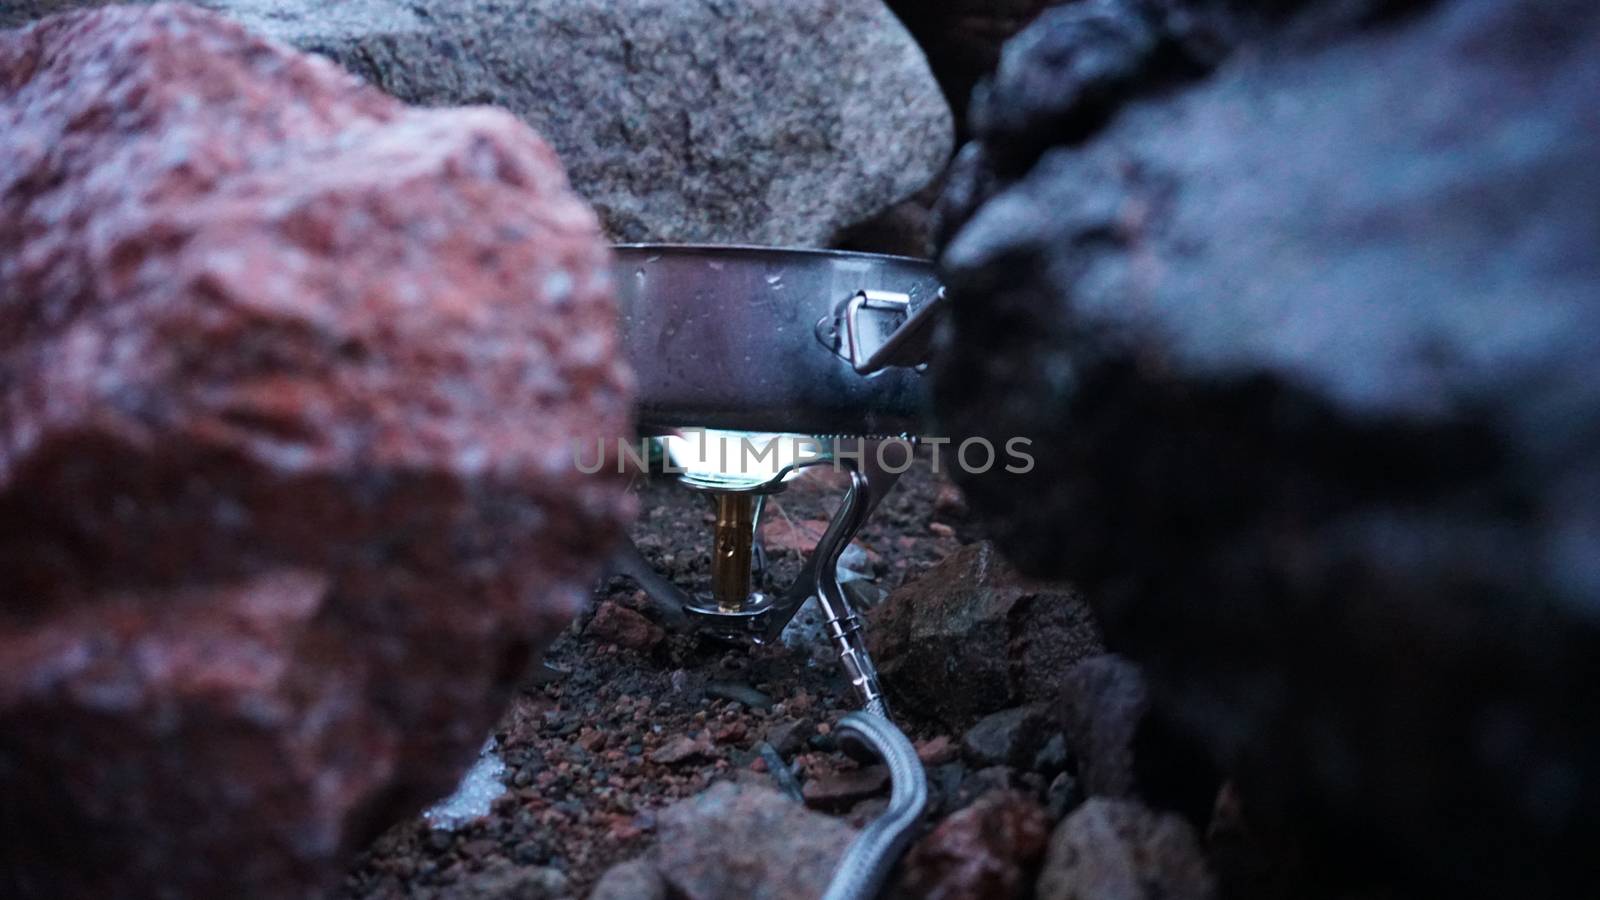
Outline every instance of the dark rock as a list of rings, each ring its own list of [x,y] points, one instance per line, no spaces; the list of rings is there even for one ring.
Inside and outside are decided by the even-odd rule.
[[[1089,796],[1125,797],[1133,795],[1138,783],[1135,759],[1135,738],[1148,710],[1149,700],[1144,681],[1136,665],[1114,655],[1103,655],[1086,660],[1073,669],[1065,680],[1060,704],[1068,736],[1078,763],[1080,788]]]
[[[0,846],[0,893],[9,896],[213,895],[287,897],[322,891],[354,850],[392,821],[451,791],[530,661],[573,615],[629,510],[621,480],[576,478],[569,461],[572,441],[610,440],[629,428],[627,376],[616,354],[609,257],[592,213],[569,191],[553,152],[516,119],[495,109],[413,111],[337,69],[189,7],[165,6],[74,13],[0,35],[0,517],[0,791],[0,820],[12,824]]]
[[[665,631],[638,612],[610,601],[599,604],[584,633],[591,639],[639,651],[650,650],[665,638]]]
[[[1077,807],[1083,799],[1076,777],[1066,772],[1060,772],[1051,782],[1046,791],[1046,806],[1052,822],[1058,822],[1069,812]]]
[[[1038,802],[1021,792],[1002,791],[985,795],[970,806],[948,817],[915,845],[905,858],[900,889],[902,895],[930,900],[997,900],[1027,896],[1030,874],[1043,856],[1051,825]]]
[[[656,867],[647,860],[641,859],[619,864],[606,871],[596,884],[590,895],[590,900],[667,900],[668,892],[666,881]]]
[[[1192,826],[1177,816],[1154,812],[1131,800],[1090,799],[1064,820],[1053,833],[1036,890],[1038,900],[1205,900],[1215,895],[1214,885]]]
[[[1033,705],[1003,711],[984,717],[963,735],[962,748],[965,756],[973,765],[981,767],[1004,765],[1019,769],[1029,767],[1050,736],[1054,723],[1043,705]]]
[[[785,758],[790,757],[804,746],[805,741],[814,731],[814,724],[807,719],[792,719],[777,723],[768,729],[765,736],[768,743]]]
[[[844,850],[855,837],[856,831],[838,819],[806,809],[771,789],[720,782],[698,796],[679,803],[661,814],[658,841],[650,856],[668,883],[672,895],[694,900],[745,897],[766,900],[811,900],[822,895]]]
[[[262,34],[327,56],[401,100],[428,106],[483,104],[508,108],[546,136],[560,155],[579,194],[594,204],[608,233],[615,239],[823,246],[842,228],[870,218],[933,181],[949,157],[954,139],[951,114],[914,39],[878,0],[839,0],[798,6],[786,0],[713,0],[691,3],[616,4],[605,0],[524,0],[511,6],[494,0],[365,0],[332,4],[314,0],[202,0]],[[28,0],[0,5],[0,27],[90,0]]]
[[[1031,769],[1047,776],[1053,775],[1066,769],[1074,759],[1068,749],[1065,735],[1058,732],[1050,737],[1035,755]]]
[[[873,797],[888,790],[891,783],[887,769],[879,764],[862,768],[829,772],[811,779],[803,787],[803,797],[806,805],[818,809],[834,811],[844,810],[863,800]]]
[[[959,548],[926,575],[893,591],[883,605],[872,612],[869,639],[881,676],[894,701],[962,730],[982,715],[1022,703],[1052,699],[1065,675],[1080,659],[1101,651],[1098,630],[1086,602],[1072,589],[1029,581],[1016,574],[986,542]]]
[[[1578,1],[1509,5],[1488,0],[1445,0],[1432,4],[1389,4],[1355,28],[1270,29],[1188,87],[1121,67],[1109,115],[1039,112],[999,78],[987,102],[997,118],[951,181],[980,206],[942,255],[955,305],[947,351],[935,367],[936,405],[950,433],[1004,439],[1020,434],[1049,449],[1032,472],[965,480],[967,497],[1024,572],[1072,578],[1094,598],[1109,642],[1145,667],[1157,717],[1198,741],[1261,816],[1310,828],[1330,856],[1398,859],[1431,893],[1565,897],[1590,891],[1600,869],[1589,849],[1600,835],[1600,725],[1572,712],[1592,700],[1600,670],[1600,429],[1600,321],[1599,186],[1600,140],[1589,111],[1600,72],[1600,8]],[[1042,62],[1033,72],[1041,104],[1081,90]],[[1294,3],[1308,15],[1337,4]]]

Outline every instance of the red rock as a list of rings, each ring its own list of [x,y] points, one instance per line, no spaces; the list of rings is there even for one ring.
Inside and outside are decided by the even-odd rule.
[[[925,766],[935,766],[955,761],[960,755],[960,748],[946,735],[940,735],[925,741],[916,742],[915,749],[919,759]]]
[[[827,520],[790,520],[774,509],[768,516],[763,517],[760,529],[763,544],[769,552],[789,551],[803,556],[813,551],[827,527]]]
[[[650,761],[662,765],[676,765],[681,763],[702,761],[714,752],[714,748],[709,740],[703,735],[693,737],[681,735],[674,738],[650,754]]]
[[[665,636],[664,630],[636,611],[609,601],[599,604],[585,631],[586,635],[592,639],[635,650],[646,650],[658,644]]]
[[[75,12],[0,36],[0,597],[0,820],[25,824],[0,841],[0,894],[301,897],[324,890],[353,850],[393,819],[449,792],[536,651],[570,619],[629,511],[618,479],[577,477],[571,442],[608,440],[628,430],[628,377],[617,357],[607,253],[592,213],[570,193],[553,152],[506,112],[409,109],[318,58],[297,54],[194,8],[164,5]]]
[[[1028,876],[1043,856],[1050,831],[1050,822],[1044,809],[1028,795],[1017,791],[993,791],[950,816],[913,847],[904,864],[903,894],[935,900],[996,900],[1025,896],[1029,883]]]
[[[843,810],[849,808],[859,801],[870,798],[888,789],[890,785],[888,772],[882,765],[875,765],[859,769],[829,772],[812,779],[805,784],[802,790],[805,803],[809,807],[826,810]]]

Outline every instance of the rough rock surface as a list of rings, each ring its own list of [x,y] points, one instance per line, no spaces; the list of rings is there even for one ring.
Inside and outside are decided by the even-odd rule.
[[[422,105],[494,104],[515,112],[552,142],[578,193],[594,205],[608,234],[620,241],[693,241],[822,246],[843,228],[867,219],[923,187],[941,170],[953,147],[952,116],[917,44],[880,0],[637,0],[621,4],[603,0],[344,0],[201,0],[262,33],[330,57],[396,97]],[[74,2],[0,3],[0,25]]]
[[[1600,354],[1600,253],[1600,132],[1593,127],[1593,86],[1600,83],[1600,7],[1574,0],[1537,5],[1460,0],[1430,4],[1276,4],[1300,16],[1231,34],[1246,45],[1201,79],[1198,57],[1173,62],[1180,41],[1160,19],[1123,14],[1134,4],[1086,3],[1049,11],[1009,46],[945,203],[959,228],[942,255],[957,310],[935,384],[946,433],[1028,437],[1051,449],[1031,475],[967,479],[966,494],[1025,572],[1070,577],[1094,599],[1110,644],[1145,665],[1161,716],[1201,741],[1255,812],[1315,826],[1326,839],[1377,844],[1437,892],[1562,896],[1590,891],[1600,868],[1589,849],[1600,837],[1600,725],[1574,711],[1591,707],[1600,674]]]
[[[1002,45],[1045,9],[1064,0],[903,0],[889,0],[889,5],[923,47],[932,69],[952,108],[959,126],[964,120],[973,88],[994,70],[1000,58]]]
[[[996,712],[982,718],[962,737],[962,752],[972,764],[980,767],[1004,765],[1016,768],[1029,768],[1052,737],[1052,719],[1043,703]]]
[[[959,549],[922,577],[893,591],[882,606],[872,611],[868,632],[874,658],[892,699],[962,729],[981,716],[1023,702],[1052,700],[1062,678],[1078,661],[1101,650],[1097,628],[1085,601],[1072,589],[1025,580],[1000,558],[991,545],[982,541]]]
[[[1065,819],[1051,837],[1043,869],[1036,887],[1037,900],[1206,900],[1215,894],[1214,884],[1192,827],[1176,815],[1156,813],[1132,800],[1091,799]]]
[[[593,214],[570,192],[553,153],[510,114],[491,110],[413,111],[320,59],[296,54],[192,7],[110,7],[0,34],[0,597],[0,822],[0,894],[11,896],[212,895],[290,897],[316,892],[373,829],[450,791],[533,653],[569,620],[628,511],[621,483],[573,477],[569,440],[609,440],[628,429],[629,383],[616,357],[608,256]]]
[[[999,900],[1027,896],[1032,874],[1042,857],[1050,834],[1050,823],[1042,806],[1026,794],[1014,791],[995,791],[945,819],[911,849],[903,863],[899,890],[900,896],[925,900]]]
[[[773,789],[720,781],[702,794],[681,802],[660,815],[658,841],[650,856],[675,896],[693,900],[719,900],[735,896],[757,900],[808,900],[821,896],[840,857],[855,835],[855,830],[839,819],[808,810]]]
[[[1064,682],[1060,706],[1066,732],[1077,762],[1078,783],[1084,793],[1091,796],[1125,797],[1133,795],[1137,782],[1134,754],[1135,739],[1149,707],[1148,690],[1136,666],[1114,655],[1102,655],[1083,661],[1070,672]]]

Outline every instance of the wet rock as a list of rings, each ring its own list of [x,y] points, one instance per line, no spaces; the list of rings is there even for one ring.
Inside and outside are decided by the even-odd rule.
[[[1207,900],[1215,895],[1214,885],[1192,828],[1181,817],[1154,812],[1133,801],[1091,799],[1066,818],[1053,832],[1035,894],[1041,900]]]
[[[111,7],[0,35],[0,448],[0,640],[0,820],[30,823],[0,841],[0,894],[78,896],[149,893],[286,897],[322,890],[352,850],[394,819],[450,792],[536,651],[569,621],[629,510],[620,481],[574,477],[570,441],[610,439],[628,429],[628,380],[616,355],[608,255],[593,215],[568,189],[554,154],[518,120],[494,109],[413,111],[320,59],[301,56],[191,7]]]
[[[1072,577],[1096,602],[1109,643],[1146,668],[1155,718],[1196,741],[1263,818],[1309,827],[1327,858],[1399,858],[1430,894],[1569,896],[1590,891],[1600,870],[1589,849],[1600,833],[1600,725],[1571,713],[1600,675],[1600,452],[1600,358],[1592,350],[1600,325],[1600,260],[1589,237],[1600,228],[1600,136],[1586,123],[1599,68],[1600,10],[1580,2],[1509,6],[1484,0],[1388,5],[1353,28],[1270,29],[1204,79],[1184,86],[1131,73],[1113,115],[1030,118],[1027,101],[997,82],[989,105],[1026,112],[966,153],[977,209],[942,255],[955,305],[949,350],[935,369],[936,406],[953,434],[1029,438],[1052,449],[1029,475],[969,479],[963,487],[1011,558],[1030,574]],[[1066,96],[1043,58],[1031,70],[1039,98]],[[1341,4],[1287,4],[1314,18]],[[1069,42],[1053,58],[1078,59]]]
[[[1029,876],[1042,858],[1051,829],[1045,812],[1034,799],[1018,791],[991,792],[964,809],[949,816],[913,847],[904,861],[901,895],[932,900],[1001,900],[1028,895]]]
[[[822,895],[843,852],[855,836],[855,830],[838,819],[809,810],[769,788],[720,782],[696,797],[683,801],[661,814],[658,841],[650,856],[675,895],[694,900],[718,900],[729,897],[749,897],[761,900],[811,900]]]
[[[962,737],[962,749],[965,756],[973,765],[981,767],[1004,765],[1016,768],[1028,768],[1050,737],[1054,723],[1043,705],[1032,705],[994,713],[981,719]]]
[[[862,768],[829,772],[812,779],[803,785],[803,797],[806,805],[814,808],[833,811],[844,810],[861,801],[887,791],[891,783],[887,769],[879,764]]]
[[[665,631],[640,613],[611,601],[605,601],[599,605],[584,632],[591,639],[638,651],[650,650],[665,638]]]
[[[610,237],[625,241],[681,241],[822,246],[840,229],[866,219],[919,190],[939,172],[953,148],[951,114],[914,40],[879,0],[835,0],[798,6],[786,0],[612,3],[607,0],[526,0],[511,7],[491,0],[363,0],[359,4],[296,0],[203,0],[262,34],[326,55],[390,94],[421,105],[489,104],[511,110],[547,137],[561,157],[579,194],[594,204]],[[77,5],[69,0],[0,5],[0,25],[16,24],[41,11]]]
[[[1067,734],[1078,762],[1079,784],[1086,795],[1116,797],[1132,796],[1138,783],[1135,758],[1135,739],[1148,709],[1149,701],[1143,677],[1135,665],[1115,655],[1102,655],[1084,661],[1074,668],[1065,679],[1060,703]]]
[[[962,730],[982,715],[1026,702],[1052,699],[1064,675],[1081,659],[1100,651],[1098,630],[1086,603],[1073,589],[1023,579],[985,542],[960,548],[922,577],[895,590],[871,616],[868,640],[891,699]]]
[[[666,881],[656,867],[648,861],[642,859],[618,864],[610,869],[599,879],[590,895],[590,900],[667,900],[668,892]]]

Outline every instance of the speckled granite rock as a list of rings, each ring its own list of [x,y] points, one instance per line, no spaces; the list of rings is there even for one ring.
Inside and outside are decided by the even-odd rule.
[[[1243,43],[1207,78],[1160,61],[1182,43],[1159,21],[1112,17],[1113,2],[1051,11],[1009,46],[978,135],[946,199],[959,227],[942,255],[957,309],[935,384],[946,433],[1033,437],[1040,463],[1031,475],[968,479],[963,488],[1004,549],[1026,572],[1073,578],[1094,601],[1110,645],[1142,664],[1158,715],[1200,741],[1262,818],[1317,829],[1321,847],[1375,844],[1404,867],[1432,893],[1563,896],[1590,891],[1600,868],[1586,849],[1600,839],[1600,728],[1586,717],[1600,665],[1600,311],[1600,179],[1600,132],[1593,127],[1594,86],[1600,83],[1600,11],[1591,3],[1277,3],[1304,15],[1232,32]]]
[[[569,620],[629,510],[620,482],[575,477],[569,440],[610,440],[628,429],[629,379],[617,355],[608,255],[592,212],[570,192],[553,153],[512,115],[490,109],[413,111],[320,59],[293,53],[195,8],[159,5],[72,13],[0,36],[0,598],[0,893],[9,896],[313,896],[377,827],[450,791],[533,653]]]
[[[201,0],[260,32],[332,58],[396,97],[423,105],[496,104],[517,113],[550,141],[566,166],[575,190],[594,205],[608,233],[617,240],[692,241],[818,246],[919,190],[939,172],[952,151],[952,117],[917,45],[880,0],[508,0],[342,0]],[[59,0],[0,4],[0,24],[20,21],[32,11],[68,6]]]

